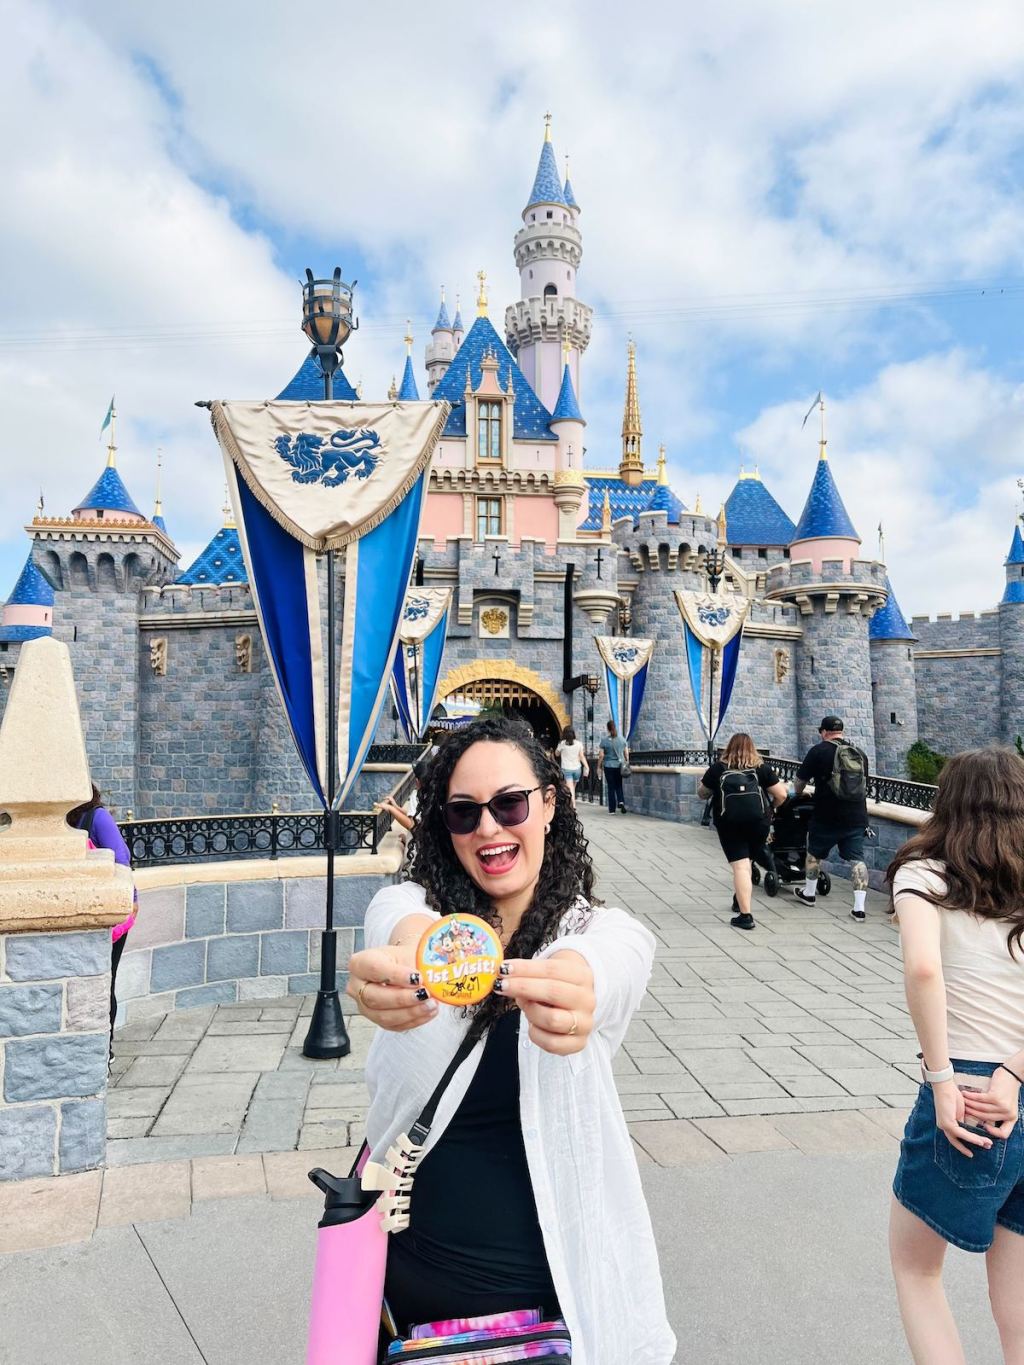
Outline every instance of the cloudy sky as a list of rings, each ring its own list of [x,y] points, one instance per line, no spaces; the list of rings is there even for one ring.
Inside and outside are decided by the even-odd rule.
[[[832,466],[867,552],[875,553],[880,520],[893,581],[906,613],[983,609],[998,600],[1024,466],[1024,365],[1020,344],[1024,275],[1024,35],[1018,0],[861,0],[721,0],[715,7],[593,0],[519,4],[513,15],[474,3],[301,6],[279,3],[2,0],[5,40],[0,56],[2,313],[0,317],[0,390],[3,398],[0,596],[10,589],[28,547],[23,529],[43,488],[48,512],[66,513],[97,478],[105,456],[97,434],[112,391],[118,395],[120,470],[142,510],[151,510],[157,446],[164,450],[164,514],[186,564],[219,525],[223,491],[212,434],[194,399],[276,394],[304,358],[297,279],[306,265],[356,278],[361,328],[346,349],[346,373],[378,397],[402,365],[405,317],[412,317],[419,363],[443,281],[471,316],[475,271],[487,270],[495,325],[519,290],[511,241],[530,187],[549,108],[558,158],[569,152],[585,242],[578,294],[596,310],[581,386],[591,466],[617,462],[627,335],[636,338],[648,463],[665,442],[672,483],[684,501],[715,510],[741,468],[754,465],[795,520],[812,477],[817,433],[800,421],[818,389],[825,390]]]

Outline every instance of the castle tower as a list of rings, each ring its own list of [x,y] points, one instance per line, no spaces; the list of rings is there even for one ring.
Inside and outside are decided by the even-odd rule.
[[[425,351],[425,361],[428,377],[428,391],[432,395],[436,386],[444,376],[455,354],[455,343],[453,330],[445,302],[445,289],[442,285],[438,315],[431,332],[431,340]]]
[[[918,737],[917,691],[913,650],[914,637],[899,606],[887,575],[884,583],[888,593],[885,604],[871,617],[868,630],[871,670],[877,771],[881,774],[902,777],[907,775],[907,752]]]
[[[419,401],[419,396],[412,361],[413,336],[411,330],[411,323],[407,322],[407,330],[404,339],[406,346],[406,358],[401,383],[397,392],[397,398],[402,401]]]
[[[1009,554],[1004,562],[1006,581],[1004,593],[998,607],[1001,675],[1000,702],[1003,725],[1002,740],[1009,744],[1015,744],[1018,735],[1024,736],[1024,542],[1019,522],[1015,527]]]
[[[573,386],[568,356],[570,347],[567,340],[564,346],[565,360],[561,385],[549,428],[558,438],[554,487],[554,496],[559,514],[558,540],[574,540],[580,519],[580,510],[587,489],[582,472],[584,421]]]
[[[9,643],[31,640],[52,633],[54,598],[53,588],[35,564],[30,553],[15,585],[0,614],[0,642]]]
[[[92,773],[105,798],[121,814],[137,805],[135,787],[139,717],[139,617],[143,588],[170,583],[176,572],[177,551],[164,531],[140,513],[117,470],[113,422],[107,464],[100,477],[67,519],[37,515],[26,529],[33,538],[33,559],[55,589],[53,636],[70,643]],[[165,667],[167,654],[140,661],[145,668]]]
[[[460,298],[457,293],[455,315],[452,324],[453,344],[456,351],[458,350],[462,343],[464,335],[464,325],[461,317]]]
[[[866,752],[873,769],[875,765],[874,713],[868,627],[873,612],[886,601],[884,567],[859,558],[860,539],[846,511],[828,463],[823,429],[815,476],[790,548],[791,561],[773,566],[767,580],[766,598],[796,605],[803,634],[795,649],[798,746],[802,753],[816,741],[821,718],[831,712],[843,717],[847,736]]]
[[[591,332],[592,309],[576,299],[576,275],[582,256],[582,239],[578,224],[580,210],[574,196],[570,204],[559,175],[551,140],[550,115],[546,115],[544,140],[534,182],[522,216],[523,224],[514,238],[514,253],[521,280],[521,299],[505,311],[506,340],[527,381],[549,412],[556,406],[563,368],[562,341],[567,338],[570,348],[568,361],[576,394],[581,393],[579,359],[588,344]]]
[[[162,498],[162,449],[158,448],[157,453],[156,483],[154,511],[151,521],[164,535],[168,535],[166,524],[163,513]]]
[[[629,486],[636,486],[644,481],[644,469],[642,455],[642,427],[637,388],[636,361],[636,345],[630,338],[628,345],[627,377],[622,434],[622,456],[619,468],[619,478]]]

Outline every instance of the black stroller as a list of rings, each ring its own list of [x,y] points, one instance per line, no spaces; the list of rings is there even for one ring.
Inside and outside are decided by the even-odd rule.
[[[805,796],[788,798],[775,812],[769,840],[758,856],[752,869],[752,879],[755,886],[762,881],[761,868],[765,869],[763,879],[765,894],[775,898],[781,884],[791,884],[805,880],[808,828],[813,808],[813,800]],[[817,893],[825,897],[830,893],[832,884],[828,872],[820,871],[817,881]]]

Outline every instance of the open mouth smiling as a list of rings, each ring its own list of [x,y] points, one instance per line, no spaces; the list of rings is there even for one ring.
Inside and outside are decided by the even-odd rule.
[[[478,849],[476,854],[479,865],[486,874],[492,876],[500,875],[509,871],[516,863],[519,853],[519,844],[506,842],[499,844],[494,844]]]

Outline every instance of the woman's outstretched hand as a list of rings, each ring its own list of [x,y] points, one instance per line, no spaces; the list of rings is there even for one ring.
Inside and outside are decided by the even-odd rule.
[[[410,945],[389,945],[378,949],[366,949],[353,954],[349,963],[349,979],[346,993],[355,1000],[360,1014],[388,1031],[406,1031],[427,1022],[438,1014],[438,1006],[418,984],[419,980],[415,970],[415,949]]]
[[[543,959],[517,959],[508,961],[509,974],[499,978],[499,988],[503,997],[516,1003],[527,1020],[531,1040],[543,1050],[558,1055],[568,1055],[583,1050],[593,1027],[595,1000],[592,969],[584,957],[572,950],[564,950]]]

